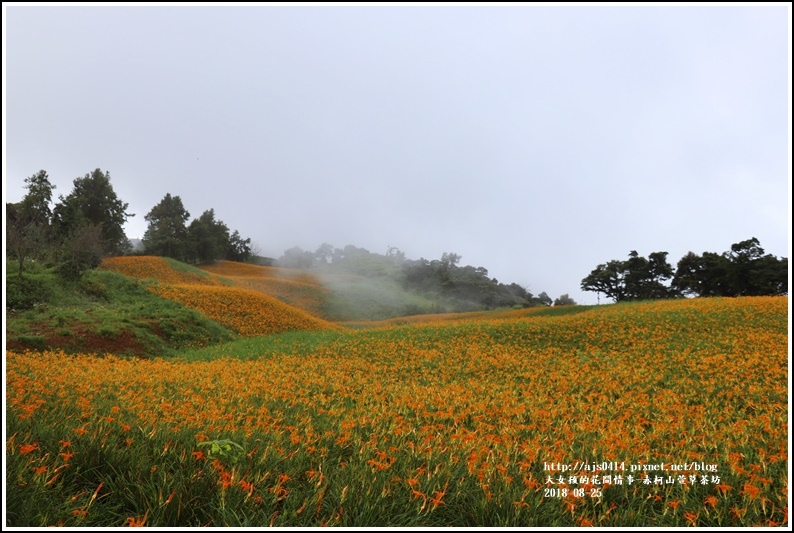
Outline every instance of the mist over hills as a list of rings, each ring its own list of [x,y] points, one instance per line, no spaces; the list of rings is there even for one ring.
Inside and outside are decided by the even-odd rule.
[[[460,265],[461,256],[454,253],[443,253],[440,259],[408,259],[398,248],[390,247],[385,255],[351,245],[339,249],[325,242],[314,253],[295,247],[286,250],[282,256],[269,264],[286,268],[303,269],[318,277],[331,293],[328,308],[328,318],[333,320],[382,319],[416,314],[471,311],[510,307],[520,308],[553,304],[551,298],[543,292],[535,296],[524,287],[515,283],[506,284],[489,277],[487,268]]]

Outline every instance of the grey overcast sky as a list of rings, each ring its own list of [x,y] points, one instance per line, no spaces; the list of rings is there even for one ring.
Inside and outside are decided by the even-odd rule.
[[[596,303],[596,294],[581,292],[580,281],[601,262],[665,250],[673,267],[686,252],[725,252],[734,243],[756,236],[769,254],[790,257],[791,189],[791,7],[787,4],[752,6],[587,5],[323,6],[28,6],[3,4],[4,129],[3,185],[6,202],[22,199],[25,179],[44,168],[60,196],[71,193],[73,180],[99,168],[110,173],[115,192],[136,216],[125,225],[128,238],[141,238],[146,230],[145,214],[168,193],[180,196],[192,219],[211,208],[228,227],[253,240],[262,255],[277,257],[293,245],[312,251],[326,241],[340,248],[350,244],[380,253],[395,245],[411,259],[437,259],[446,251],[462,255],[461,264],[486,267],[492,277],[556,297],[567,292],[580,303]]]

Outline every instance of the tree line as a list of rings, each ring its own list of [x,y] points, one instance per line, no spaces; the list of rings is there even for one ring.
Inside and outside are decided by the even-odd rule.
[[[515,283],[505,284],[490,276],[486,268],[459,264],[461,257],[458,253],[444,252],[440,259],[429,260],[422,258],[415,260],[407,259],[404,253],[395,247],[388,247],[386,254],[379,254],[351,245],[340,248],[324,243],[313,252],[294,247],[287,250],[274,264],[290,268],[316,269],[322,271],[350,274],[371,278],[389,278],[398,282],[407,290],[432,296],[458,311],[463,311],[509,307],[527,307],[549,305],[572,305],[576,303],[567,293],[554,300],[544,292],[534,296],[527,288]]]
[[[128,204],[118,198],[111,184],[109,171],[96,170],[74,180],[72,192],[52,205],[54,187],[44,169],[25,180],[27,193],[19,203],[6,203],[7,255],[16,259],[21,277],[26,259],[41,259],[50,263],[65,278],[78,279],[84,271],[98,266],[103,257],[131,253],[132,247],[122,228],[133,214],[128,211]],[[730,250],[721,254],[706,251],[700,255],[690,252],[679,261],[675,270],[667,261],[668,252],[653,252],[646,258],[631,250],[627,260],[612,260],[597,266],[581,283],[582,290],[596,292],[617,301],[696,296],[732,296],[783,295],[788,293],[788,261],[766,253],[755,237],[732,245]],[[535,295],[516,283],[504,284],[490,278],[485,267],[459,266],[460,255],[446,252],[437,260],[409,260],[397,249],[390,246],[385,256],[349,245],[341,249],[324,242],[314,253],[291,247],[277,262],[282,266],[297,268],[335,268],[367,276],[389,275],[400,281],[406,289],[435,294],[462,309],[544,305],[567,305],[576,303],[566,294],[553,301],[545,292]],[[145,254],[169,257],[185,262],[199,263],[222,259],[242,262],[254,258],[250,238],[244,238],[216,217],[214,209],[208,209],[188,224],[190,217],[179,196],[168,194],[143,217],[149,223],[142,240]]]
[[[723,253],[705,252],[700,255],[690,251],[679,260],[675,271],[667,260],[668,252],[653,252],[645,259],[635,251],[631,251],[627,260],[612,260],[597,266],[581,283],[582,290],[603,294],[617,302],[621,301],[697,296],[739,296],[788,295],[788,259],[766,254],[756,237],[732,244],[730,250]]]
[[[214,209],[206,210],[188,225],[185,225],[191,214],[184,208],[181,197],[168,194],[144,217],[148,225],[142,240],[145,254],[169,257],[185,262],[200,263],[221,259],[243,262],[248,260],[252,255],[251,238],[243,239],[237,230],[231,231],[223,221],[216,219]]]
[[[98,169],[74,180],[72,192],[66,196],[61,195],[52,208],[54,185],[50,182],[47,172],[42,170],[25,180],[27,193],[19,203],[6,203],[6,230],[7,254],[17,261],[21,277],[26,259],[39,259],[51,263],[62,276],[69,279],[77,279],[87,270],[98,266],[103,257],[132,253],[132,246],[123,229],[123,225],[135,214],[128,212],[128,204],[118,198],[111,184],[109,172]],[[231,232],[210,208],[186,226],[190,214],[184,207],[180,198],[169,193],[144,218],[149,224],[143,240],[145,254],[170,257],[183,261],[196,263],[219,259],[246,261],[252,254],[250,239],[243,239],[237,230]]]

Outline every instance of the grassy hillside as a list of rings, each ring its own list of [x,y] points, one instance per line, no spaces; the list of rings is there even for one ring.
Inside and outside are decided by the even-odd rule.
[[[295,331],[180,352],[178,357],[146,361],[84,355],[65,359],[61,353],[7,354],[7,524],[14,526],[377,526],[610,527],[781,526],[788,521],[788,298],[782,297],[660,301],[508,315],[497,315],[352,330]]]
[[[64,282],[50,269],[31,267],[21,279],[14,272],[6,276],[7,301],[6,346],[9,350],[34,350],[59,349],[69,353],[109,353],[150,357],[172,354],[175,350],[191,346],[212,344],[229,341],[235,337],[234,333],[203,315],[174,302],[159,297],[144,288],[142,284],[115,272],[97,270],[87,272],[79,282],[71,283]]]
[[[165,258],[124,256],[106,259],[98,270],[86,272],[80,282],[66,282],[49,269],[30,263],[20,278],[12,268],[6,278],[8,318],[6,322],[7,348],[14,350],[32,350],[61,349],[68,353],[109,353],[150,357],[172,354],[174,350],[193,345],[203,346],[228,341],[238,336],[266,335],[281,331],[331,329],[339,327],[312,314],[321,308],[325,294],[323,287],[302,274],[285,279],[290,274],[282,269],[268,269],[272,279],[240,275],[247,265],[231,263],[214,267],[228,269],[228,277]],[[303,305],[304,309],[284,303],[277,297]]]
[[[109,259],[103,262],[102,268],[118,271],[127,275],[148,280],[147,287],[151,292],[195,310],[239,334],[245,336],[266,335],[282,331],[299,330],[333,329],[334,325],[275,298],[260,290],[245,288],[251,276],[240,276],[239,273],[250,273],[250,269],[267,268],[228,262],[216,265],[215,270],[223,270],[229,277],[219,275],[195,268],[171,259],[144,256],[140,257],[120,257]]]

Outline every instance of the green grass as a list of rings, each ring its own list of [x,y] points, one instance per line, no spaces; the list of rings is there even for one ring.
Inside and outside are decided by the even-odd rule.
[[[9,347],[17,349],[43,350],[49,348],[59,348],[69,353],[108,352],[149,357],[173,354],[177,350],[191,346],[208,345],[229,341],[235,337],[230,331],[200,314],[176,303],[161,298],[146,290],[143,284],[113,272],[96,270],[88,271],[78,282],[64,282],[52,270],[40,270],[34,273],[25,273],[21,279],[14,273],[7,274],[6,283],[10,297],[7,301],[6,335]]]
[[[292,331],[279,333],[262,337],[241,338],[228,343],[205,347],[185,349],[178,352],[175,357],[193,362],[204,361],[210,361],[223,358],[231,358],[243,360],[261,360],[285,354],[290,354],[302,356],[311,356],[319,346],[325,346],[346,338],[354,332],[330,330],[321,330],[317,331]]]
[[[173,269],[177,271],[196,275],[208,279],[216,279],[227,285],[233,286],[235,284],[230,280],[220,276],[214,275],[188,264],[172,258],[164,257],[163,258],[169,265]]]

